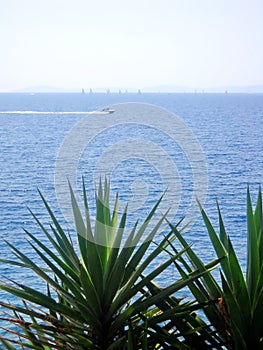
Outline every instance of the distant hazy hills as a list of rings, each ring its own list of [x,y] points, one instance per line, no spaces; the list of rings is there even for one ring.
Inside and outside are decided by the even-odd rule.
[[[149,92],[184,93],[205,92],[210,93],[223,92],[250,93],[263,93],[263,85],[241,86],[225,86],[213,88],[187,87],[172,85],[156,85],[158,86],[153,86],[141,88],[139,86],[138,89],[132,88],[128,88],[126,89],[113,87],[101,88],[94,88],[92,92],[106,92],[107,89],[111,92],[122,92],[120,93],[129,92],[137,92],[139,88],[140,88],[141,92]],[[80,87],[79,89],[75,88],[64,88],[48,86],[36,86],[32,87],[28,87],[14,92],[34,93],[43,92],[41,93],[64,92],[81,92],[82,88],[84,88],[85,92],[89,92],[91,87]]]
[[[247,93],[263,93],[263,85],[245,86],[224,86],[212,88],[203,88],[197,87],[195,88],[191,87],[187,87],[168,85],[158,85],[160,86],[147,87],[141,90],[143,91],[154,92],[168,92],[172,93],[173,92],[178,93],[183,92],[187,93],[198,92],[207,92],[211,93],[222,92],[228,91],[226,92]]]

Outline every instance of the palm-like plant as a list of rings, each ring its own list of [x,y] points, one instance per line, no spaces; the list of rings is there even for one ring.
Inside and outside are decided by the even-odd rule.
[[[188,245],[178,251],[169,253],[159,266],[151,265],[159,255],[168,249],[175,237],[172,231],[161,240],[154,248],[151,243],[165,218],[164,214],[153,228],[149,229],[149,223],[156,211],[161,199],[156,204],[140,227],[137,222],[124,240],[127,212],[127,207],[118,221],[118,196],[116,196],[113,213],[109,210],[110,188],[109,183],[105,180],[104,188],[100,182],[96,198],[96,219],[93,229],[90,217],[86,190],[83,180],[83,189],[85,216],[83,217],[70,186],[72,207],[74,215],[78,246],[78,250],[73,244],[70,236],[65,233],[43,196],[40,194],[52,221],[51,229],[52,234],[43,226],[36,216],[32,213],[38,225],[51,244],[51,249],[42,243],[37,237],[26,231],[30,245],[41,263],[36,263],[13,245],[9,244],[17,260],[2,261],[28,268],[47,283],[47,292],[13,281],[0,284],[1,289],[18,297],[23,302],[17,305],[0,302],[1,306],[12,311],[14,315],[1,318],[19,327],[16,331],[17,339],[1,337],[2,344],[8,349],[14,349],[12,343],[27,348],[38,349],[163,349],[169,346],[180,349],[209,349],[208,343],[215,344],[215,348],[220,348],[220,344],[203,321],[198,318],[194,311],[206,303],[204,299],[201,306],[194,302],[182,302],[174,297],[174,293],[199,278],[202,274],[207,272],[207,267],[202,271],[189,270],[187,275],[164,288],[158,287],[154,280],[159,276],[188,250]],[[138,244],[147,230],[149,231],[142,243]],[[216,261],[208,267],[215,266]]]
[[[219,223],[220,231],[218,236],[203,208],[200,206],[203,219],[208,231],[213,246],[218,258],[223,258],[220,262],[222,270],[221,277],[222,283],[221,287],[210,273],[203,275],[202,280],[190,281],[189,287],[196,298],[199,302],[209,299],[219,301],[215,303],[208,304],[204,309],[207,317],[222,340],[224,340],[226,348],[237,350],[258,350],[263,349],[263,325],[262,321],[263,307],[263,226],[262,195],[261,188],[259,192],[256,207],[254,211],[253,210],[250,193],[248,188],[247,197],[247,263],[246,276],[242,271],[241,267],[231,241],[226,232],[219,206],[218,207]],[[181,266],[176,260],[175,263],[183,278],[186,278],[188,272],[194,266],[201,271],[205,269],[204,265],[192,249],[188,248],[187,253],[190,263],[180,256]],[[184,247],[188,246],[180,232],[174,227],[170,225],[173,231]]]

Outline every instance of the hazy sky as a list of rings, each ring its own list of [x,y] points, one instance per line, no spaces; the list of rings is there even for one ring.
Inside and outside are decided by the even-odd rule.
[[[141,88],[156,85],[175,85],[205,88],[229,85],[248,85],[263,84],[263,0],[100,0],[0,0],[0,91],[12,91],[27,87],[45,85],[64,88],[114,87],[121,88]]]

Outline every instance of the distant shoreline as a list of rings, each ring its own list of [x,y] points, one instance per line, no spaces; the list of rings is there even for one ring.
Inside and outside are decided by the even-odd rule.
[[[0,94],[11,94],[16,95],[14,94],[27,95],[31,95],[33,96],[39,94],[76,94],[87,96],[89,96],[93,94],[98,94],[105,95],[109,94],[114,95],[126,95],[130,94],[134,95],[153,94],[176,94],[199,95],[207,95],[220,94],[225,95],[232,94],[230,95],[237,94],[263,94],[263,91],[226,91],[199,91],[193,92],[185,91],[187,92],[181,91],[168,91],[141,91],[141,93],[135,92],[137,91],[132,91],[120,93],[115,91],[109,92],[111,93],[100,91],[95,91],[91,93],[88,92],[83,94],[84,93],[73,91],[38,91],[34,92],[34,91],[30,92],[16,91],[18,92],[11,91],[13,92],[0,91]]]

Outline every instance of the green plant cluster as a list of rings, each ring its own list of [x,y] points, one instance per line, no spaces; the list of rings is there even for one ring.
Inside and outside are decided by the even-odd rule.
[[[119,218],[118,195],[116,196],[112,212],[110,208],[110,185],[106,179],[104,184],[100,183],[96,195],[96,218],[93,223],[90,216],[86,188],[83,180],[84,216],[81,212],[71,187],[69,185],[77,239],[77,244],[73,244],[73,237],[63,229],[41,193],[40,194],[51,220],[50,229],[45,228],[37,217],[32,213],[34,219],[50,245],[45,244],[33,234],[26,231],[28,243],[38,259],[37,263],[12,244],[8,243],[15,258],[14,260],[0,260],[6,264],[11,264],[28,269],[45,283],[45,288],[39,289],[8,279],[0,284],[2,290],[15,296],[19,302],[15,303],[0,301],[0,306],[6,311],[1,317],[2,322],[11,324],[0,337],[3,349],[66,349],[70,350],[95,349],[107,350],[120,349],[190,349],[203,350],[216,349],[255,350],[263,349],[263,325],[261,318],[263,311],[263,228],[262,197],[260,188],[255,210],[253,210],[249,190],[247,196],[247,223],[248,231],[247,254],[247,270],[244,276],[229,236],[226,232],[220,210],[218,205],[219,224],[220,232],[217,234],[203,208],[199,206],[217,257],[214,261],[204,264],[184,238],[178,227],[169,222],[165,213],[154,226],[150,224],[162,199],[158,201],[142,224],[137,223],[129,230],[127,226],[127,207]],[[157,283],[171,267],[179,273],[172,282],[165,286],[161,286]],[[214,278],[212,270],[221,265],[221,283]],[[167,231],[156,243],[155,239],[165,224]],[[182,298],[183,293],[192,295],[188,298]]]

